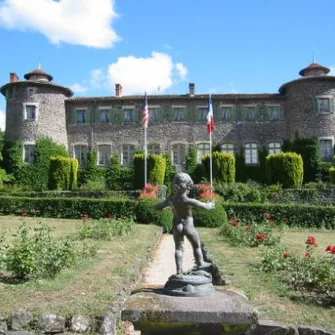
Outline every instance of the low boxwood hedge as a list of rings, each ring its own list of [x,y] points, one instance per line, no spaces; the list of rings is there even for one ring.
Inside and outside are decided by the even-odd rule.
[[[227,223],[227,214],[224,208],[218,203],[216,203],[215,208],[210,210],[206,210],[198,208],[194,208],[193,210],[194,224],[196,227],[208,227],[210,228],[219,227],[226,223]]]
[[[259,221],[264,213],[268,213],[276,220],[282,221],[291,226],[308,227],[335,229],[335,206],[318,206],[310,205],[288,204],[276,204],[238,203],[225,203],[224,207],[229,215],[233,215],[246,222],[253,220]]]

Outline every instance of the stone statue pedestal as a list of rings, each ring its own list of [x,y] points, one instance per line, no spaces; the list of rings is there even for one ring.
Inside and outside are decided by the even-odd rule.
[[[140,330],[142,335],[174,334],[175,335],[200,334],[209,334],[232,335],[243,334],[251,325],[256,323],[257,319],[255,311],[248,305],[247,300],[243,295],[228,289],[222,290],[216,290],[215,294],[206,296],[196,297],[170,296],[164,294],[161,288],[155,289],[142,289],[130,295],[121,314],[122,321],[129,321],[133,323],[135,330]]]
[[[203,296],[214,295],[215,291],[212,282],[212,275],[205,271],[189,271],[188,273],[181,275],[174,275],[170,276],[167,282],[164,287],[163,292],[168,295],[176,296],[189,297],[199,297]]]

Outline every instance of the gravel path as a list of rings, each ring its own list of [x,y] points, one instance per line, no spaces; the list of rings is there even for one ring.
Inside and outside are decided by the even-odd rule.
[[[175,251],[175,247],[172,234],[163,234],[154,252],[153,258],[145,270],[143,276],[142,283],[150,285],[159,285],[163,286],[171,275],[176,273],[176,268],[174,255]],[[192,268],[194,264],[194,260],[192,247],[188,240],[185,238],[184,248],[183,267],[184,272]]]

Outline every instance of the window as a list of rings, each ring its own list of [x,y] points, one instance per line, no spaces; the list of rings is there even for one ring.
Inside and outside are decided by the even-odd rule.
[[[156,155],[160,154],[160,144],[149,144],[147,148],[148,154],[158,154]]]
[[[232,107],[229,107],[225,106],[227,107],[222,107],[222,117],[223,121],[231,121],[232,119]]]
[[[133,162],[133,158],[135,153],[135,145],[129,144],[124,144],[122,147],[122,164],[125,166],[131,166]]]
[[[200,163],[201,163],[202,158],[206,155],[210,154],[210,144],[208,143],[201,143],[197,145],[197,162]]]
[[[23,152],[24,162],[27,163],[34,163],[35,157],[35,145],[27,144],[28,145],[24,145],[23,148],[24,154]]]
[[[86,123],[87,121],[87,116],[86,109],[77,109],[76,112],[76,122],[77,124],[82,123]]]
[[[274,154],[281,153],[281,144],[277,142],[271,142],[270,144],[269,142],[268,149],[268,153],[270,154]]]
[[[202,107],[200,108],[199,109],[199,121],[207,121],[207,117],[208,109],[207,107]]]
[[[174,116],[173,121],[177,122],[184,121],[185,119],[185,109],[182,107],[175,107],[174,110]]]
[[[30,97],[36,93],[36,89],[32,87],[28,87],[27,89],[27,93],[28,97]]]
[[[100,123],[109,123],[110,121],[110,110],[108,109],[100,109]]]
[[[37,117],[37,104],[29,104],[25,103],[24,106],[24,116],[25,120],[35,120]]]
[[[135,118],[134,109],[132,108],[130,109],[125,109],[123,110],[124,114],[124,122],[127,123],[131,123],[135,122]]]
[[[258,153],[257,144],[255,143],[248,143],[244,145],[245,151],[245,164],[258,164]]]
[[[320,97],[321,98],[317,98],[317,104],[318,112],[321,113],[329,113],[331,112],[330,107],[330,99],[325,97],[324,98]]]
[[[221,151],[225,153],[235,154],[234,153],[234,144],[224,143],[226,144],[221,144]]]
[[[254,107],[245,107],[246,113],[246,119],[244,120],[250,121],[255,120],[255,112],[256,108]]]
[[[98,165],[103,166],[105,166],[109,165],[110,161],[111,154],[111,150],[110,145],[99,145],[98,148]]]
[[[149,122],[157,122],[159,119],[159,109],[157,108],[149,108]]]
[[[15,87],[10,87],[12,88],[8,88],[6,91],[6,96],[7,100],[14,99],[15,97]]]
[[[276,121],[280,119],[280,106],[270,106],[268,107],[269,119],[271,121]]]
[[[78,160],[80,168],[81,167],[86,167],[87,161],[87,155],[88,149],[87,145],[75,145],[74,148],[74,158]]]
[[[334,155],[333,147],[333,143],[331,139],[324,139],[320,140],[320,151],[321,159],[324,160],[332,160]]]
[[[186,145],[184,144],[175,144],[173,145],[172,146],[173,160],[173,164],[182,166],[185,164],[186,158]]]

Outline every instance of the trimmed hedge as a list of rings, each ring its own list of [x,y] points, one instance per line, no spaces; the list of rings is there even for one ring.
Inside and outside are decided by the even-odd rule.
[[[235,156],[232,154],[220,152],[213,152],[212,156],[213,174],[213,179],[218,183],[231,183],[235,182]],[[210,177],[210,156],[208,155],[202,159],[202,163],[206,172],[206,176],[209,181]]]
[[[0,213],[4,215],[19,214],[26,212],[29,216],[36,216],[58,218],[67,218],[76,219],[81,218],[83,214],[87,214],[93,218],[103,218],[112,215],[115,217],[121,216],[128,217],[135,217],[135,212],[136,200],[99,199],[79,198],[36,198],[1,196],[0,199]]]
[[[148,183],[156,185],[160,185],[164,184],[164,178],[166,166],[166,161],[162,155],[149,154],[147,157],[147,165]],[[145,154],[134,154],[134,184],[136,189],[141,189],[145,186],[144,183],[144,170]]]
[[[329,170],[329,176],[330,182],[331,184],[335,184],[335,167],[331,167]]]
[[[279,183],[285,188],[297,188],[301,187],[303,179],[303,161],[301,155],[295,153],[289,152],[285,152],[287,153],[271,154],[266,157],[266,173],[269,184],[274,184]]]
[[[194,208],[192,209],[194,220],[194,225],[197,227],[207,227],[212,228],[219,227],[228,222],[227,214],[225,209],[221,205],[216,202],[215,207],[215,208],[210,210],[206,210],[198,208]]]
[[[50,159],[49,177],[49,181],[48,185],[50,190],[67,190],[72,189],[76,185],[77,177],[78,165],[78,161],[75,159],[63,157],[57,156],[59,157],[54,157]]]
[[[172,228],[173,214],[171,209],[169,208],[160,211],[155,209],[156,205],[161,202],[161,199],[156,199],[144,198],[137,201],[135,209],[136,217],[136,221],[142,223],[148,223],[148,224],[152,223],[163,227],[165,231],[170,231]]]
[[[276,220],[282,221],[287,219],[288,220],[286,224],[290,226],[297,226],[307,228],[313,227],[314,228],[320,228],[335,229],[335,206],[315,206],[309,205],[287,204],[265,204],[245,203],[241,204],[235,203],[225,203],[224,206],[229,215],[234,215],[239,219],[248,222],[252,220],[258,221],[262,217],[264,213],[270,213],[272,217]]]

